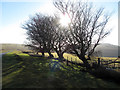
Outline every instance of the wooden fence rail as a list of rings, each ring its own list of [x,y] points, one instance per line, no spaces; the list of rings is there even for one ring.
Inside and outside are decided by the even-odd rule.
[[[116,69],[116,68],[120,69],[120,61],[116,61],[117,59],[113,61],[114,60],[105,60],[98,58],[98,60],[92,60],[91,63],[98,63],[96,64],[101,65],[107,68]],[[78,65],[82,65],[82,63],[78,63],[76,58],[73,62],[73,58],[71,57],[68,61],[68,56],[66,60],[66,65],[69,65],[70,62],[72,66],[74,64]]]
[[[98,60],[92,60],[90,61],[91,65],[94,63],[98,63],[96,64],[101,65],[107,68],[109,68],[116,69],[116,68],[120,69],[120,61],[116,61],[119,59],[118,58],[113,61],[114,60],[105,60],[98,58]],[[81,66],[85,66],[83,64],[78,61],[77,57],[75,58],[69,57],[68,59],[68,56],[65,60],[67,66],[70,65],[74,66],[73,65],[73,64],[80,65]],[[40,55],[33,55],[26,52],[24,52],[22,53],[26,53],[30,55],[30,56],[34,56],[41,57]],[[55,58],[59,58],[56,56],[55,54]],[[112,65],[111,66],[111,64],[112,64]]]

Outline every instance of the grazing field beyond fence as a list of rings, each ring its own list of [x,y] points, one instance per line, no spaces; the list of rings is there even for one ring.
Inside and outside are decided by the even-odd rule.
[[[104,66],[105,68],[110,69],[117,71],[119,71],[120,73],[120,58],[112,57],[92,57],[92,60],[88,60],[88,62],[92,65],[94,63],[98,64],[96,63],[98,63],[98,58],[100,58],[100,65]],[[76,56],[68,53],[64,53],[63,55],[65,60],[67,60],[74,63],[83,63],[82,60],[81,60]],[[58,58],[58,57],[57,53],[53,53],[51,54],[55,57],[53,58]],[[45,56],[47,57],[50,55],[47,53],[45,53]],[[41,53],[38,54],[43,55]]]

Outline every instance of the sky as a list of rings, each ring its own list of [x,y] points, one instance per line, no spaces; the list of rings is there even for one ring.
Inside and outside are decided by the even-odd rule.
[[[44,14],[51,14],[56,11],[52,3],[52,0],[1,0],[0,3],[0,43],[13,43],[24,44],[26,41],[26,30],[25,30],[21,28],[24,23],[28,20],[29,20],[29,17],[31,17],[35,15],[35,13],[39,13],[40,12]],[[89,0],[97,7],[104,7],[107,13],[112,12],[113,12],[113,15],[112,15],[110,20],[108,26],[109,27],[113,28],[110,34],[100,42],[105,43],[109,43],[114,45],[118,45],[118,0]]]

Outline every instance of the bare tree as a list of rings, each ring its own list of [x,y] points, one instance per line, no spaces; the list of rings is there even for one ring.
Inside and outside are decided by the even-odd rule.
[[[54,33],[53,25],[54,21],[53,17],[49,16],[47,16],[40,14],[36,14],[35,17],[31,18],[30,19],[24,26],[23,24],[23,28],[27,30],[28,39],[30,43],[27,45],[25,46],[28,46],[32,48],[38,52],[41,51],[43,56],[44,56],[44,52],[48,52],[50,57],[54,57],[53,56],[51,53],[51,51],[53,47],[52,44],[53,46],[53,42],[52,40]]]
[[[53,57],[52,53],[51,55],[51,50],[55,50],[58,55],[61,61],[62,59],[63,61],[63,55],[65,51],[66,53],[67,47],[67,39],[65,35],[66,33],[66,29],[60,25],[58,21],[59,21],[59,17],[55,15],[56,16],[45,16],[40,14],[36,14],[36,16],[32,18],[24,25],[23,24],[23,28],[27,30],[28,39],[30,42],[27,46],[31,47],[34,50],[38,53],[40,51],[41,51],[43,56],[44,56],[44,52],[48,52],[51,57]]]
[[[95,10],[95,8],[93,8],[92,4],[90,4],[86,2],[79,2],[81,1],[75,2],[71,2],[70,0],[67,2],[62,1],[64,0],[55,0],[53,3],[55,7],[59,9],[63,14],[67,14],[69,17],[71,21],[68,28],[70,29],[68,35],[69,40],[71,47],[75,53],[83,62],[85,66],[89,69],[90,67],[90,65],[87,60],[91,58],[90,57],[99,43],[103,38],[109,34],[109,31],[106,31],[105,28],[107,24],[110,17],[110,15],[104,14],[104,9],[102,8]],[[87,58],[86,56],[87,54]]]
[[[54,42],[53,47],[59,57],[60,61],[62,61],[64,57],[63,58],[63,54],[68,50],[68,45],[69,47],[68,42],[68,38],[66,37],[67,31],[67,29],[63,27],[61,27],[61,26],[59,23],[53,27],[57,27],[55,29],[56,31],[54,33]]]

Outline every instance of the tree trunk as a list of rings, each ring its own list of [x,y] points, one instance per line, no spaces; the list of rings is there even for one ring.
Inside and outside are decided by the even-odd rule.
[[[42,56],[44,57],[44,52],[42,52]]]
[[[90,70],[91,68],[91,67],[86,58],[84,56],[82,57],[83,58],[79,57],[83,62],[87,70]]]
[[[55,50],[59,58],[59,61],[62,61],[64,59],[63,55],[64,54],[56,49]]]
[[[87,60],[83,60],[85,66],[87,70],[91,69],[90,65]]]
[[[35,53],[38,55],[38,52]]]
[[[49,50],[48,53],[50,58],[54,57]]]
[[[60,53],[61,54],[58,54],[60,62],[61,60],[62,62],[64,58],[62,53]]]

